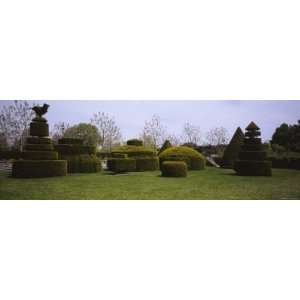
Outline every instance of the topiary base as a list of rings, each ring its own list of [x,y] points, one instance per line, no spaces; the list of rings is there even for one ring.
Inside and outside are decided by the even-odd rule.
[[[46,177],[63,176],[67,176],[67,161],[63,160],[18,160],[13,163],[12,173],[12,177],[21,178],[29,178]]]
[[[236,171],[237,175],[244,176],[272,176],[272,171],[271,166],[272,168],[272,163],[269,161],[255,161],[241,160],[237,160],[234,165],[234,170]]]

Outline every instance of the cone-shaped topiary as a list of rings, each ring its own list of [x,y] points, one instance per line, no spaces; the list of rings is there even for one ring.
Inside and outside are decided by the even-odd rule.
[[[235,132],[233,136],[225,150],[224,153],[221,166],[223,167],[221,168],[232,168],[234,167],[234,163],[237,159],[240,151],[241,146],[243,143],[244,137],[245,137],[243,132],[240,127],[238,127]]]
[[[172,145],[170,141],[168,140],[166,140],[160,149],[158,153],[158,155],[164,151],[165,150],[171,147],[172,147]]]
[[[272,176],[272,171],[271,169],[272,163],[266,159],[267,154],[263,149],[260,136],[260,129],[253,121],[246,127],[246,131],[244,141],[238,156],[238,160],[235,161],[234,165],[234,169],[238,175],[245,176]]]

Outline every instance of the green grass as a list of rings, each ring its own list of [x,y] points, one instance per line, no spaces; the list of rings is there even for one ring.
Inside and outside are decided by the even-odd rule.
[[[0,175],[0,199],[300,199],[300,171],[294,170],[273,169],[273,177],[241,177],[234,175],[234,171],[214,168],[206,168],[205,170],[199,171],[189,171],[187,178],[167,178],[161,177],[159,171],[153,172],[137,172],[126,175],[111,175],[106,172],[91,174],[76,174],[65,177],[30,179],[16,179]]]

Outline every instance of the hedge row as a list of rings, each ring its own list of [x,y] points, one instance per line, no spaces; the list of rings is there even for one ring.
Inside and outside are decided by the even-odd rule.
[[[272,176],[272,172],[271,168],[273,164],[269,161],[263,160],[265,161],[253,161],[243,160],[239,160],[235,162],[234,168],[238,175],[243,176]]]
[[[131,139],[127,141],[127,145],[132,146],[143,146],[143,141],[138,139]]]
[[[73,155],[78,154],[96,154],[96,147],[94,146],[77,145],[65,144],[59,144],[54,146],[55,151],[59,152],[59,154]]]
[[[82,139],[74,138],[62,138],[58,140],[58,144],[64,144],[79,145],[83,145],[83,141]]]
[[[24,147],[25,150],[30,151],[53,151],[54,149],[53,145],[51,144],[26,144]]]
[[[23,178],[48,177],[59,176],[67,176],[67,161],[63,160],[18,160],[13,163],[12,172],[12,177]]]
[[[136,158],[136,171],[154,171],[159,169],[159,161],[157,157],[139,157],[141,158]]]
[[[19,159],[22,158],[22,152],[20,151],[11,151],[7,150],[9,151],[0,151],[0,160]]]
[[[179,161],[164,161],[161,166],[162,176],[167,177],[186,177],[187,175],[187,165],[185,162]]]
[[[22,153],[22,157],[23,159],[32,160],[57,160],[58,158],[58,153],[54,151],[25,151],[23,152]]]
[[[111,172],[117,173],[132,172],[136,171],[136,160],[131,158],[112,158],[107,161],[107,166],[108,170],[113,171]]]
[[[52,144],[52,142],[51,138],[45,137],[28,137],[26,140],[27,144]]]
[[[68,164],[68,173],[91,173],[100,172],[102,168],[101,165],[101,161],[94,155],[89,155],[85,154],[79,155],[66,155],[62,154],[58,156],[60,157],[59,158],[63,160],[66,160]]]
[[[275,168],[292,169],[300,170],[300,158],[290,158],[282,157],[284,158],[273,157],[269,157],[268,160],[270,160],[272,163],[272,167]]]

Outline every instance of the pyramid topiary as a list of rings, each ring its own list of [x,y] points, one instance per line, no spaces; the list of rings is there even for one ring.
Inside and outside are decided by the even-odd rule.
[[[237,159],[240,151],[241,146],[243,143],[244,137],[245,137],[243,132],[240,127],[238,127],[235,132],[233,136],[225,150],[223,155],[221,167],[224,168],[232,168],[234,167],[234,163]]]
[[[49,137],[49,127],[46,119],[41,116],[47,112],[49,105],[45,104],[42,106],[36,106],[32,108],[36,113],[36,116],[30,124],[30,137],[27,138],[22,154],[22,159],[14,161],[12,171],[12,176],[20,178],[41,177],[64,176],[67,174],[67,160],[58,160],[58,153],[54,151],[52,141]]]
[[[158,155],[164,151],[165,150],[171,147],[172,147],[172,145],[170,141],[168,140],[166,140],[163,144],[159,151],[158,150]]]
[[[261,135],[259,127],[253,122],[252,122],[246,127],[246,131],[244,141],[238,156],[238,160],[235,161],[234,165],[234,169],[238,175],[245,176],[272,176],[272,169],[271,171],[272,163],[266,159],[267,155],[266,151],[263,150],[263,146],[259,137]]]

